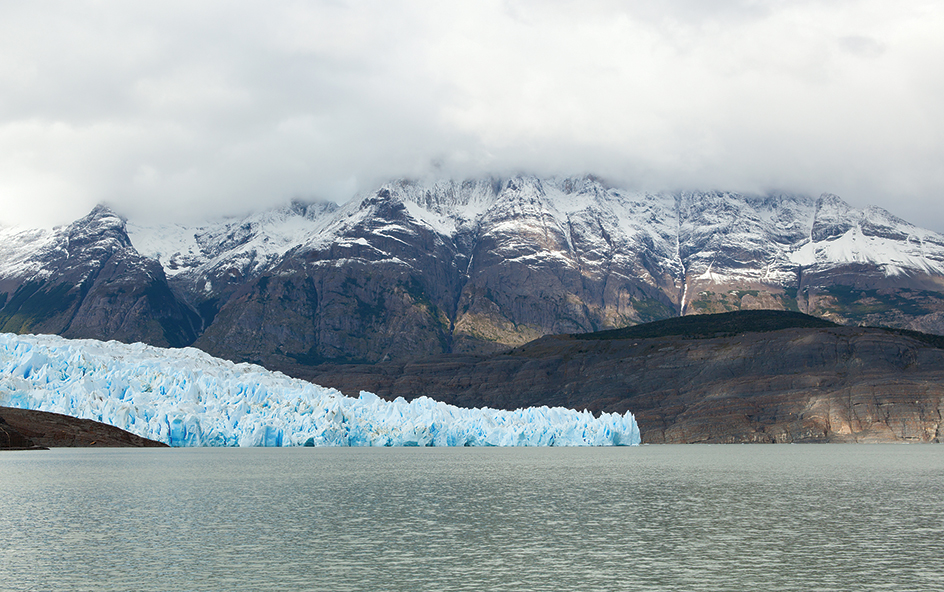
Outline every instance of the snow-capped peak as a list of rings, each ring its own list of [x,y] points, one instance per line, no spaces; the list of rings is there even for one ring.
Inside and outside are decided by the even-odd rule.
[[[224,266],[247,276],[274,263],[287,252],[321,231],[332,220],[331,216],[339,209],[333,202],[304,202],[296,200],[285,206],[254,213],[244,217],[231,217],[196,225],[174,224],[151,226],[133,223],[127,224],[132,243],[142,254],[160,261],[169,277],[184,273],[205,273],[212,269]]]

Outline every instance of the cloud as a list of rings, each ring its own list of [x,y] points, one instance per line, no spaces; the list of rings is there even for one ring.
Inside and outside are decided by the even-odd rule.
[[[140,215],[181,218],[247,210],[303,196],[341,200],[393,177],[438,173],[458,176],[529,171],[541,174],[597,174],[638,189],[716,188],[745,191],[836,192],[855,205],[877,204],[915,222],[944,232],[944,208],[939,204],[944,184],[944,120],[938,113],[944,89],[944,9],[937,3],[726,1],[500,1],[452,2],[360,1],[204,3],[44,2],[3,4],[0,20],[0,220],[69,222],[103,199]]]

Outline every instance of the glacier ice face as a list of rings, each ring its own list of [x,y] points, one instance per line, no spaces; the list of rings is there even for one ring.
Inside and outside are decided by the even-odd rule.
[[[401,398],[391,403],[365,391],[355,400],[336,391],[247,364],[237,364],[212,357],[194,348],[166,349],[139,344],[64,339],[56,336],[0,334],[0,406],[48,411],[99,421],[174,446],[557,446],[635,445],[641,441],[633,415],[604,414],[595,418],[591,413],[562,408],[529,408],[510,411],[459,408],[422,397],[409,402]]]

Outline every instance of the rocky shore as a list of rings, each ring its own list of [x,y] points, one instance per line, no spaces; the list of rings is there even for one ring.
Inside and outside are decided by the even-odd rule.
[[[0,407],[0,449],[14,449],[23,450],[59,447],[165,447],[165,444],[141,437],[112,426],[90,420],[74,418],[60,414],[4,407]]]

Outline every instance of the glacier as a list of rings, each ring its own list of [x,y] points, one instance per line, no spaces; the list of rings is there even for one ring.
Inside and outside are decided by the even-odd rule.
[[[168,349],[141,344],[67,339],[50,335],[0,334],[0,406],[47,411],[101,422],[174,446],[584,446],[639,445],[639,430],[632,413],[595,415],[566,408],[533,407],[509,411],[486,408],[470,409],[451,406],[422,396],[409,402],[401,398],[391,402],[365,391],[357,398],[253,365],[222,360],[194,348]]]

